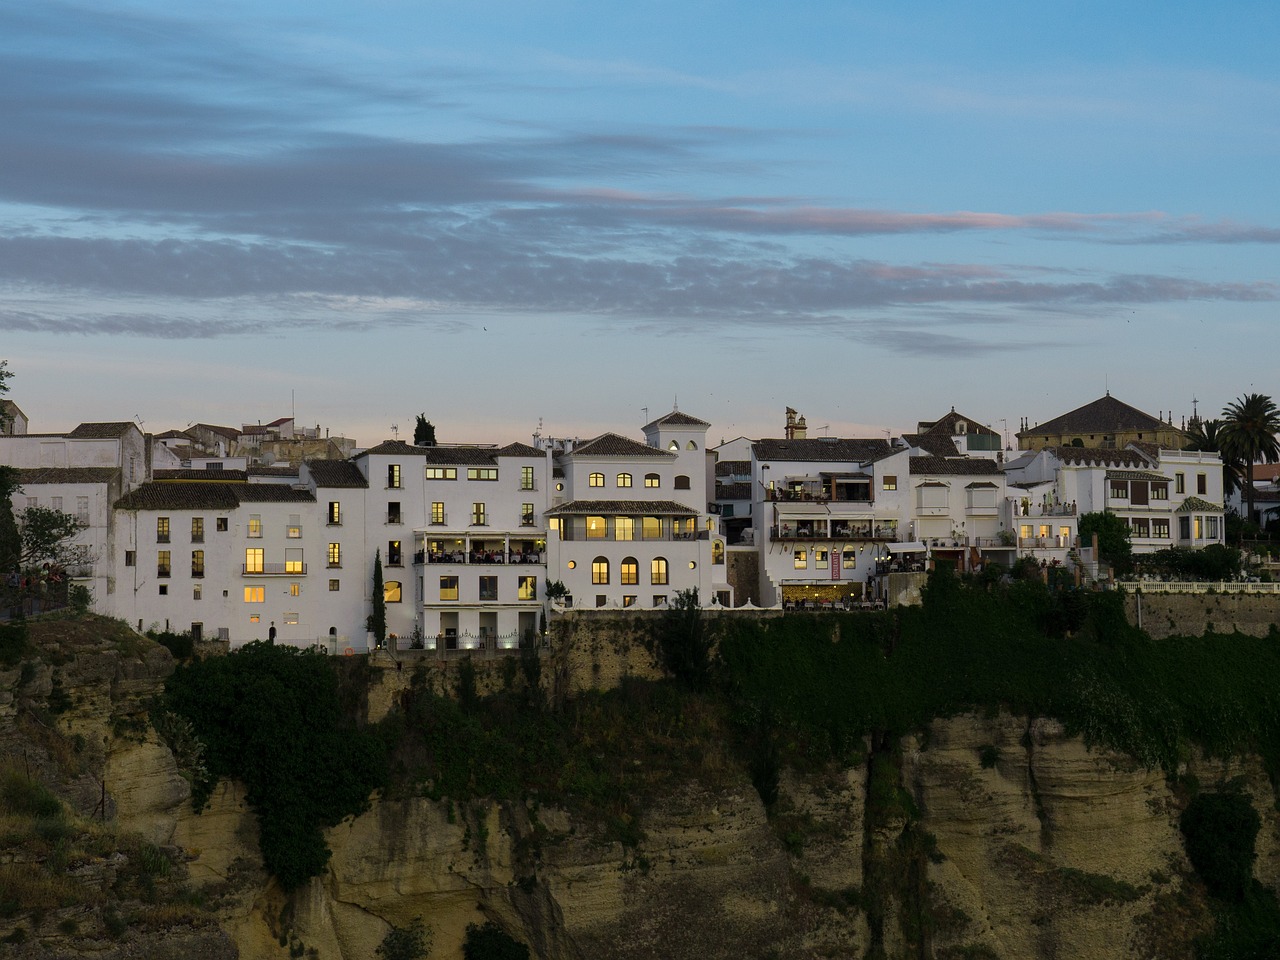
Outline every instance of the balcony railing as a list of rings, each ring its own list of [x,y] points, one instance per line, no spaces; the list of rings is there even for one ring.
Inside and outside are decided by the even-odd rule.
[[[247,564],[242,565],[242,575],[249,576],[282,576],[307,575],[307,564],[303,562],[279,562],[277,563]],[[335,564],[330,564],[331,568]]]
[[[870,504],[874,503],[874,497],[870,495],[863,497],[854,496],[838,493],[834,498],[828,490],[791,490],[774,488],[765,492],[765,500],[769,502],[841,502]]]
[[[546,558],[544,552],[510,552],[474,551],[470,553],[462,551],[444,551],[438,552],[416,551],[413,560],[414,565],[429,564],[473,564],[486,565],[499,564],[532,565],[545,564]]]
[[[1045,505],[1041,504],[1022,503],[1014,502],[1014,516],[1026,516],[1030,517],[1049,516],[1074,516],[1077,512],[1076,502]]]
[[[771,527],[770,539],[779,540],[882,540],[891,541],[896,540],[898,531],[896,524],[862,525],[832,525],[829,530],[823,525],[805,526],[785,524]]]

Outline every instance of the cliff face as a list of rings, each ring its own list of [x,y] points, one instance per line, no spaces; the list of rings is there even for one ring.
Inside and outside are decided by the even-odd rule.
[[[1188,865],[1177,821],[1187,799],[1164,775],[1068,736],[1054,720],[968,715],[939,721],[903,741],[868,744],[867,762],[848,769],[782,773],[772,819],[743,770],[714,789],[692,782],[647,809],[636,848],[609,842],[601,828],[564,810],[487,802],[459,804],[416,797],[375,801],[370,811],[327,832],[332,857],[327,873],[287,896],[264,873],[257,850],[255,820],[238,784],[222,783],[204,813],[196,814],[171,752],[138,720],[171,667],[165,652],[146,645],[133,652],[86,651],[82,658],[53,653],[35,669],[0,674],[8,757],[24,755],[90,818],[106,782],[107,816],[119,832],[167,852],[177,878],[200,892],[216,928],[189,916],[161,931],[133,929],[121,938],[56,936],[52,917],[42,920],[46,938],[23,948],[29,956],[128,955],[271,958],[307,955],[322,960],[368,960],[391,928],[421,917],[433,930],[436,957],[458,957],[467,925],[493,919],[543,958],[861,957],[880,949],[886,957],[1113,958],[1189,958],[1191,940],[1210,925],[1203,894]],[[1185,770],[1205,788],[1235,779],[1245,784],[1263,821],[1255,876],[1274,889],[1280,884],[1280,821],[1273,792],[1259,762],[1196,759]],[[54,739],[41,746],[22,718],[24,709],[43,710],[51,695],[67,705],[52,721],[61,743],[80,743],[87,759],[73,770],[59,767]],[[0,919],[0,937],[22,920]]]

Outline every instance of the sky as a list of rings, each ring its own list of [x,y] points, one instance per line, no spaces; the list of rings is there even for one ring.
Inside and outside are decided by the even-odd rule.
[[[291,416],[369,445],[411,431],[424,411],[443,442],[525,442],[536,429],[553,436],[628,435],[675,406],[712,423],[709,440],[781,435],[787,405],[805,414],[812,435],[877,436],[956,410],[1009,434],[1110,393],[1152,414],[1213,415],[1245,392],[1280,394],[1273,344],[1280,308],[1280,8],[1275,2],[811,2],[379,0],[0,2],[0,354],[14,374],[9,393],[42,433],[89,420],[136,420],[153,433],[201,422],[235,425]]]

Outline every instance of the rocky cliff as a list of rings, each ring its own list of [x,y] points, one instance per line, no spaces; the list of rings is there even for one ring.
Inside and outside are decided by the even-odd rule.
[[[866,760],[850,768],[783,771],[770,816],[745,770],[692,779],[647,808],[635,847],[611,841],[602,826],[565,809],[515,803],[434,801],[417,795],[375,801],[368,812],[329,831],[330,869],[301,889],[285,895],[261,869],[254,816],[237,784],[222,783],[199,815],[172,755],[145,723],[145,705],[173,667],[166,651],[139,639],[91,640],[49,639],[23,666],[0,674],[4,763],[54,787],[85,825],[104,820],[120,849],[162,852],[164,897],[113,884],[123,864],[110,853],[85,864],[85,902],[64,908],[0,911],[0,939],[25,930],[17,956],[315,957],[319,960],[368,960],[391,928],[421,917],[433,931],[435,957],[458,957],[467,925],[492,919],[543,958],[848,957],[1189,958],[1191,939],[1211,925],[1204,893],[1187,862],[1177,821],[1187,799],[1180,785],[1194,776],[1202,786],[1235,780],[1248,790],[1263,821],[1255,876],[1274,889],[1280,882],[1280,823],[1271,786],[1258,761],[1193,759],[1178,781],[1066,735],[1056,721],[998,714],[937,720],[910,738],[866,745]],[[0,891],[18,860],[11,846],[0,863]]]

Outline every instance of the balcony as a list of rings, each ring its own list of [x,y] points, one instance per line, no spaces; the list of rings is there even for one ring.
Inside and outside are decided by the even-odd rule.
[[[777,488],[765,491],[765,500],[769,502],[811,502],[826,503],[830,502],[845,503],[873,504],[874,500],[869,491],[862,493],[837,491],[834,497],[828,489],[815,487],[806,487],[802,488],[782,489]]]
[[[781,524],[770,528],[770,538],[774,540],[879,540],[892,541],[897,539],[897,522],[875,524],[869,521],[856,521],[854,522],[832,522],[829,527],[826,523],[798,524]]]
[[[414,565],[429,564],[450,564],[491,565],[496,564],[531,565],[546,564],[545,552],[489,551],[429,551],[420,550],[414,553],[413,561]]]
[[[242,564],[242,576],[296,576],[307,575],[307,564],[303,562],[279,562],[248,565]],[[334,567],[334,563],[329,566]]]

